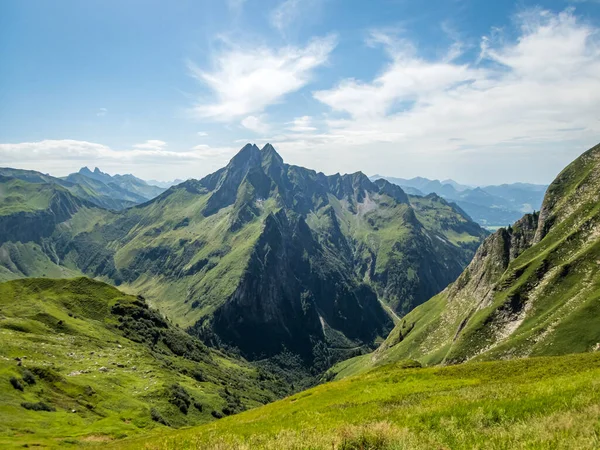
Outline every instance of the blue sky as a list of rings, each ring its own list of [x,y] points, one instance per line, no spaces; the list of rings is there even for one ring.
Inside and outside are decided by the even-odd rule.
[[[569,161],[600,140],[600,1],[535,1],[433,0],[426,2],[403,0],[249,0],[210,1],[100,0],[5,0],[0,3],[0,165],[34,169],[62,176],[84,165],[97,166],[111,173],[132,173],[149,179],[198,178],[221,167],[245,142],[273,143],[286,161],[330,173],[361,171],[403,177],[453,178],[463,183],[482,184],[522,181],[548,183]]]

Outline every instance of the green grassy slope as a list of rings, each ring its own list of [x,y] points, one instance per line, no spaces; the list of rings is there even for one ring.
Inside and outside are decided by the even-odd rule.
[[[53,244],[53,237],[61,225],[68,224],[66,230],[70,234],[81,226],[84,229],[110,215],[109,212],[94,207],[94,205],[71,194],[68,189],[57,184],[35,178],[37,172],[27,173],[33,178],[32,182],[0,175],[0,281],[26,277],[70,277],[82,274],[81,270],[75,266],[68,267],[62,264]]]
[[[7,168],[0,168],[0,176],[19,180],[36,185],[43,184],[49,184],[62,187],[79,198],[99,207],[114,210],[121,210],[144,202],[160,194],[164,189],[153,186],[149,186],[141,180],[137,180],[137,183],[131,183],[131,176],[121,176],[114,180],[108,175],[108,183],[76,173],[64,178],[58,178],[36,171]]]
[[[527,215],[508,229],[500,229],[482,244],[471,263],[453,285],[403,318],[381,347],[373,354],[339,368],[345,375],[359,372],[375,365],[408,358],[417,359],[425,364],[452,363],[473,359],[499,359],[528,356],[556,355],[597,350],[600,346],[600,207],[597,194],[600,190],[600,146],[596,146],[581,156],[564,170],[550,186],[539,214]]]
[[[2,177],[0,180],[0,215],[4,216],[20,212],[33,212],[46,209],[50,207],[51,200],[55,190],[46,185],[41,186],[16,179]]]
[[[127,295],[108,285],[85,278],[68,280],[27,279],[0,283],[0,436],[0,446],[23,446],[78,447],[88,443],[107,441],[159,429],[209,422],[216,418],[268,402],[289,391],[288,387],[265,371],[207,348],[148,308],[142,298]]]
[[[162,435],[116,443],[112,448],[127,449],[273,449],[324,449],[454,449],[596,449],[600,444],[600,353],[589,354],[466,364],[440,368],[408,368],[402,363],[389,365],[359,376],[325,384],[268,405],[206,425]]]

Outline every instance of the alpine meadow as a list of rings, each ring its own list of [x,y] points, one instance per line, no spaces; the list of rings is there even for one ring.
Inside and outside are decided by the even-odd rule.
[[[472,0],[417,2],[316,0],[250,0],[153,2],[6,0],[0,6],[0,45],[4,62],[0,77],[0,442],[1,448],[195,450],[599,449],[600,435],[600,4],[592,0],[530,0],[489,3]]]

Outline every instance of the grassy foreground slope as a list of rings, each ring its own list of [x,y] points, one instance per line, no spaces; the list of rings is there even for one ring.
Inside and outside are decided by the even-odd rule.
[[[202,426],[144,439],[119,442],[113,447],[123,449],[314,449],[517,449],[590,449],[600,447],[600,353],[465,364],[447,367],[425,368],[405,368],[407,363],[397,363],[378,368],[368,373],[325,384],[277,402]]]
[[[69,280],[31,279],[16,280],[0,284],[0,446],[78,447],[98,441],[102,442],[159,429],[203,423],[272,401],[290,390],[267,372],[208,348],[149,309],[142,298],[127,295],[103,283],[84,278]]]

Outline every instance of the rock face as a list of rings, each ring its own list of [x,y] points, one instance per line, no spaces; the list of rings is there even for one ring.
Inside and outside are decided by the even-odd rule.
[[[600,304],[598,297],[600,280],[600,146],[596,146],[585,153],[566,168],[549,187],[539,214],[528,214],[507,229],[501,229],[485,240],[469,265],[453,285],[409,314],[374,355],[375,363],[416,356],[429,363],[453,363],[475,358],[502,358],[593,351],[600,340]]]
[[[285,163],[279,154],[268,144],[262,149],[248,143],[224,168],[200,180],[191,180],[172,187],[152,201],[120,213],[90,213],[86,220],[68,220],[46,239],[46,247],[68,267],[111,280],[115,285],[125,284],[144,294],[152,303],[180,325],[216,344],[236,347],[248,358],[270,357],[288,349],[311,364],[327,365],[330,361],[371,346],[393,326],[388,307],[402,315],[446,287],[462,272],[486,234],[462,210],[434,195],[423,197],[407,196],[401,188],[383,180],[372,182],[363,173],[327,175]]]
[[[448,287],[448,301],[452,301],[455,296],[467,294],[483,299],[489,295],[493,287],[513,261],[533,244],[538,224],[539,212],[526,215],[509,228],[502,228],[486,239],[476,252],[472,261],[452,286]]]
[[[302,217],[290,216],[281,210],[267,217],[263,233],[255,246],[245,273],[232,297],[216,311],[214,319],[214,330],[224,340],[236,343],[245,354],[260,358],[260,352],[270,355],[278,353],[283,345],[290,350],[305,357],[311,357],[314,348],[318,343],[327,341],[326,325],[342,333],[351,341],[368,343],[384,333],[390,324],[389,318],[380,305],[374,292],[369,286],[357,282],[352,276],[351,270],[345,271],[336,270],[348,264],[318,242]]]

